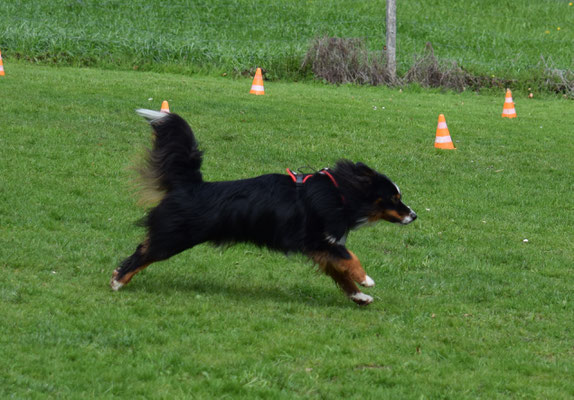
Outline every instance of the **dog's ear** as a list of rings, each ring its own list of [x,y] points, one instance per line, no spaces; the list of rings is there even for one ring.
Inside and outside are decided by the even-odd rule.
[[[358,175],[368,177],[373,177],[377,174],[376,173],[373,169],[369,167],[365,164],[361,162],[357,162],[355,165],[355,170],[357,174]]]
[[[354,181],[354,186],[364,192],[367,192],[368,190],[373,184],[376,176],[376,172],[365,164],[358,161],[353,167]]]
[[[358,190],[363,190],[372,184],[375,178],[377,173],[372,169],[363,163],[359,162],[356,163],[348,160],[339,160],[335,167],[336,178],[346,182],[349,187],[352,187]]]

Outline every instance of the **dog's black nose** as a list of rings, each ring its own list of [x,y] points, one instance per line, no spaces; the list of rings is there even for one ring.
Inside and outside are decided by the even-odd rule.
[[[410,216],[412,219],[413,222],[416,218],[417,220],[417,214],[413,211],[410,212]]]

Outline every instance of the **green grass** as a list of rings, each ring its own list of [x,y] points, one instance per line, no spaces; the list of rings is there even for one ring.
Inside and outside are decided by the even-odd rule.
[[[250,80],[33,66],[14,62],[0,84],[3,105],[0,157],[0,398],[9,398],[477,398],[570,398],[574,396],[573,285],[574,246],[570,237],[574,218],[571,195],[574,188],[571,102],[561,100],[515,96],[518,119],[501,119],[504,95],[440,94],[426,91],[309,84],[266,83],[266,96],[249,96]],[[358,308],[300,256],[287,257],[243,244],[224,250],[203,245],[143,271],[122,292],[112,293],[107,283],[119,260],[129,255],[144,233],[132,224],[145,212],[134,203],[130,167],[150,138],[149,127],[132,111],[140,106],[158,109],[163,99],[190,121],[205,152],[204,175],[208,180],[235,179],[307,165],[321,168],[342,157],[365,162],[390,176],[402,189],[405,201],[420,215],[409,227],[381,224],[352,233],[348,243],[378,285],[367,292],[376,299],[368,308]],[[444,113],[457,151],[440,151],[433,148],[438,113]]]
[[[286,1],[268,0],[180,1],[149,0],[136,2],[113,0],[70,0],[32,1],[6,0],[0,3],[2,22],[0,29],[0,47],[6,58],[19,57],[36,62],[178,72],[240,73],[258,66],[266,68],[268,78],[302,79],[308,72],[300,70],[301,62],[313,39],[320,36],[355,37],[365,38],[369,50],[382,50],[385,38],[385,2],[377,1],[308,0]],[[574,58],[574,6],[569,6],[568,0],[525,0],[437,1],[403,0],[397,8],[398,29],[397,40],[399,69],[403,74],[412,65],[414,55],[422,53],[426,42],[432,42],[437,57],[456,61],[473,74],[521,80],[531,84],[539,82],[542,55],[552,67],[572,70]]]

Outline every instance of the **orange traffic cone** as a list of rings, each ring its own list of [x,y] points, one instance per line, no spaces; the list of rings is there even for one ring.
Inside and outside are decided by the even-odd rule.
[[[504,106],[503,105],[502,117],[509,118],[516,118],[517,116],[514,103],[512,98],[512,94],[510,89],[507,89],[506,94]]]
[[[257,68],[250,92],[251,94],[260,95],[264,95],[264,88],[262,75],[261,68]]]
[[[4,68],[3,67],[3,63],[1,53],[0,51],[0,76],[5,76]]]
[[[162,103],[160,112],[170,113],[168,102],[165,99]]]
[[[438,122],[434,147],[442,149],[455,149],[448,129],[444,115],[440,114],[438,118]]]

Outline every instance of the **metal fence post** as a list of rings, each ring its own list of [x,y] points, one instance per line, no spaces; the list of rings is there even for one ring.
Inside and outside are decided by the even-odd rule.
[[[396,82],[396,0],[386,0],[386,58],[388,71],[390,75],[392,82]]]

